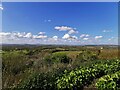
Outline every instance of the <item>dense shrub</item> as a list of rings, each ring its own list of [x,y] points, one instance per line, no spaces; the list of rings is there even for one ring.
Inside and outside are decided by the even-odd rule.
[[[98,59],[97,54],[92,53],[94,52],[88,51],[83,51],[77,55],[76,59],[82,62],[91,60],[95,60]]]
[[[39,73],[34,73],[29,76],[31,77],[29,77],[20,84],[17,88],[26,90],[30,90],[37,89],[37,88],[41,90],[52,90],[56,88],[55,85],[55,83],[54,83],[56,80],[56,75],[48,72],[46,73],[41,73],[37,72]]]
[[[21,90],[35,90],[33,89],[37,90],[35,89],[44,90],[57,90],[57,87],[55,82],[57,81],[58,77],[62,75],[66,67],[62,66],[64,67],[59,68],[61,67],[57,67],[50,70],[51,69],[44,71],[38,72],[34,72],[29,76],[25,79],[23,80],[22,81],[19,85],[18,83],[18,86],[12,89]]]
[[[96,86],[99,90],[118,90],[119,89],[120,90],[120,71],[117,72],[113,74],[106,75],[102,77],[97,81]]]
[[[72,60],[64,53],[53,53],[55,54],[51,54],[45,57],[45,60],[50,63],[68,63]]]
[[[81,67],[71,71],[71,72],[64,71],[66,72],[61,76],[63,77],[59,77],[59,78],[56,83],[57,83],[58,90],[59,89],[66,89],[64,90],[69,89],[69,90],[77,88],[79,89],[84,88],[82,87],[89,84],[94,80],[92,79],[98,78],[109,73],[110,72],[115,72],[119,70],[120,68],[119,64],[120,62],[119,60],[116,60],[110,63],[109,61],[105,63],[102,63],[94,64],[88,67]],[[114,67],[115,69],[112,68]],[[106,90],[108,90],[107,88]]]
[[[14,51],[12,52],[7,52],[3,54],[3,59],[2,57],[3,61],[2,63],[3,65],[3,72],[5,69],[5,71],[10,73],[8,74],[12,74],[15,75],[21,72],[22,71],[23,71],[27,68],[32,66],[33,65],[33,61],[29,60],[24,54],[25,53]]]

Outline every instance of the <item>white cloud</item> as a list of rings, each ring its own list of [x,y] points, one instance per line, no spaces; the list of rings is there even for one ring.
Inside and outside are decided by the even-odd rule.
[[[104,33],[109,32],[113,32],[110,30],[103,30]]]
[[[59,36],[54,36],[52,37],[48,37],[46,40],[47,43],[51,44],[55,43],[53,44],[60,43],[62,42],[60,41],[61,39],[57,37]]]
[[[78,31],[72,29],[67,33],[70,34],[78,33]]]
[[[53,36],[52,38],[55,40],[59,39],[58,38],[58,36]]]
[[[57,26],[53,28],[60,31],[69,31],[69,35],[70,34],[77,32],[75,29],[77,28],[73,28],[68,26]]]
[[[28,33],[24,36],[22,37],[28,38],[32,38],[34,36],[30,33]]]
[[[57,26],[53,28],[59,31],[68,31],[68,34],[74,34],[79,32],[75,30],[77,28],[68,27],[70,26]]]
[[[74,39],[78,39],[78,37],[76,36],[70,36]]]
[[[73,28],[66,26],[56,26],[54,29],[61,31],[66,31],[74,29]]]
[[[61,38],[66,39],[70,38],[70,35],[68,34],[66,34]]]
[[[5,38],[13,39],[16,38],[32,38],[32,34],[31,33],[27,33],[23,32],[22,33],[18,32],[10,32],[12,33],[8,32],[0,32],[0,37]]]
[[[61,38],[65,39],[72,40],[78,39],[77,36],[71,36],[68,34],[66,34]]]
[[[91,35],[86,34],[86,37],[89,37]]]
[[[7,32],[0,32],[0,36],[7,36],[11,34],[10,32],[5,33]]]
[[[47,38],[47,35],[33,35],[33,38],[36,39],[42,39]]]
[[[41,32],[40,33],[35,35],[30,32],[26,33],[27,32],[0,32],[0,39],[2,39],[3,43],[14,44],[14,43],[17,44],[24,44],[22,43],[27,44],[72,44],[70,45],[75,44],[73,45],[80,44],[78,45],[85,44],[96,44],[107,43],[111,43],[113,44],[117,42],[118,40],[118,38],[114,37],[112,37],[106,40],[106,41],[99,38],[103,38],[103,36],[97,35],[99,36],[92,37],[91,35],[90,38],[88,34],[82,35],[84,36],[80,35],[84,38],[79,39],[81,38],[77,39],[79,38],[75,35],[69,34],[67,33],[62,36],[64,37],[59,37],[59,39],[57,35],[50,37],[48,37],[45,33]]]
[[[83,38],[85,35],[85,34],[83,34],[79,36],[81,37],[79,38]]]
[[[36,39],[43,39],[47,38],[47,35],[45,35],[45,32],[39,32],[38,35],[33,35],[33,38]]]
[[[81,38],[85,37],[89,37],[91,35],[85,34],[81,34],[80,37]]]
[[[29,38],[34,39],[42,39],[47,38],[47,35],[44,35],[45,31],[44,33],[40,33],[39,35],[32,35],[32,33],[28,32],[30,33],[20,32],[10,32],[12,33],[8,32],[0,32],[0,37],[4,38],[5,39],[15,39],[26,38],[31,39]]]
[[[28,34],[25,33],[25,32],[20,33],[20,32],[13,32],[11,33],[11,36],[13,36],[13,37],[23,38],[26,37],[27,38]],[[27,35],[27,36],[26,35]]]
[[[103,38],[103,36],[95,36],[95,39],[99,39]]]
[[[83,38],[83,40],[88,40],[90,38]]]
[[[38,34],[42,35],[46,33],[44,32],[39,32]]]
[[[0,6],[0,9],[3,10],[3,8],[4,7]]]

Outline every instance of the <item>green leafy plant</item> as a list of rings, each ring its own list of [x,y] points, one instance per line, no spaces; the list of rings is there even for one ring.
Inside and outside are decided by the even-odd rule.
[[[65,72],[62,76],[61,78],[60,76],[56,83],[59,90],[60,89],[67,89],[80,88],[78,89],[83,88],[83,86],[88,84],[92,82],[93,80],[94,79],[102,76],[105,75],[110,72],[115,72],[119,70],[120,68],[119,64],[120,62],[119,60],[116,60],[110,63],[109,61],[107,61],[104,63],[102,63],[94,64],[88,67],[81,67],[71,71],[72,72],[69,72],[65,71]],[[114,66],[115,66],[116,66],[115,68]],[[113,66],[114,68],[113,70]]]
[[[68,63],[72,60],[64,53],[56,53],[52,54],[51,56],[51,54],[45,57],[45,61],[49,62],[50,63]]]
[[[116,90],[120,89],[120,71],[117,72],[113,74],[106,75],[100,78],[96,84],[96,87],[100,90]]]

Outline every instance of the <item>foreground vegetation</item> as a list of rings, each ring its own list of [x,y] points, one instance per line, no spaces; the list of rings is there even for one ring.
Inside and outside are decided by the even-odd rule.
[[[19,90],[23,89],[26,90],[32,90],[38,88],[41,90],[54,90],[61,89],[59,90],[74,89],[85,89],[86,87],[90,88],[94,88],[102,90],[106,90],[113,89],[115,90],[120,89],[120,65],[119,67],[120,61],[118,57],[118,48],[115,46],[63,46],[43,46],[33,46],[25,45],[19,46],[21,45],[14,45],[16,46],[10,45],[12,46],[3,46],[2,56],[3,66],[2,64],[3,78],[3,89],[7,89],[8,88],[12,90],[12,89]]]
[[[57,81],[57,87],[60,89],[69,89],[80,88],[80,89],[84,87],[86,85],[90,84],[93,80],[109,73],[113,73],[119,70],[120,70],[120,65],[119,67],[120,61],[120,60],[113,60],[115,61],[110,62],[112,61],[101,62],[93,64],[88,67],[80,67],[76,69],[69,72],[65,71],[65,73],[61,76],[63,77],[60,77]],[[100,85],[102,88],[102,84],[100,83],[99,85],[97,82],[97,85],[98,89]],[[108,89],[110,88],[106,86]],[[106,84],[105,82],[104,85]],[[101,87],[100,89],[102,89]]]

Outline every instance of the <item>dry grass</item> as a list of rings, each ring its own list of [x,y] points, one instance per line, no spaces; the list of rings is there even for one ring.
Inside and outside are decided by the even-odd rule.
[[[104,60],[109,59],[119,58],[118,57],[118,49],[117,48],[115,49],[105,49],[101,50],[101,52],[99,56],[98,55],[98,59],[102,59],[100,60],[106,59]],[[71,58],[73,60],[75,60],[77,55],[80,53],[82,53],[82,51],[61,51],[59,52],[54,52],[57,53],[63,53],[67,54],[67,56]],[[99,52],[98,51],[97,48],[96,50],[92,50],[94,51],[90,50],[95,53]],[[53,54],[54,54],[54,53],[53,52]]]
[[[118,58],[118,49],[103,49],[98,57],[100,59],[106,59],[104,60],[109,59]]]
[[[75,60],[77,55],[80,53],[82,53],[82,51],[59,51],[61,52],[56,52],[52,54],[59,53],[64,53],[73,60]]]

